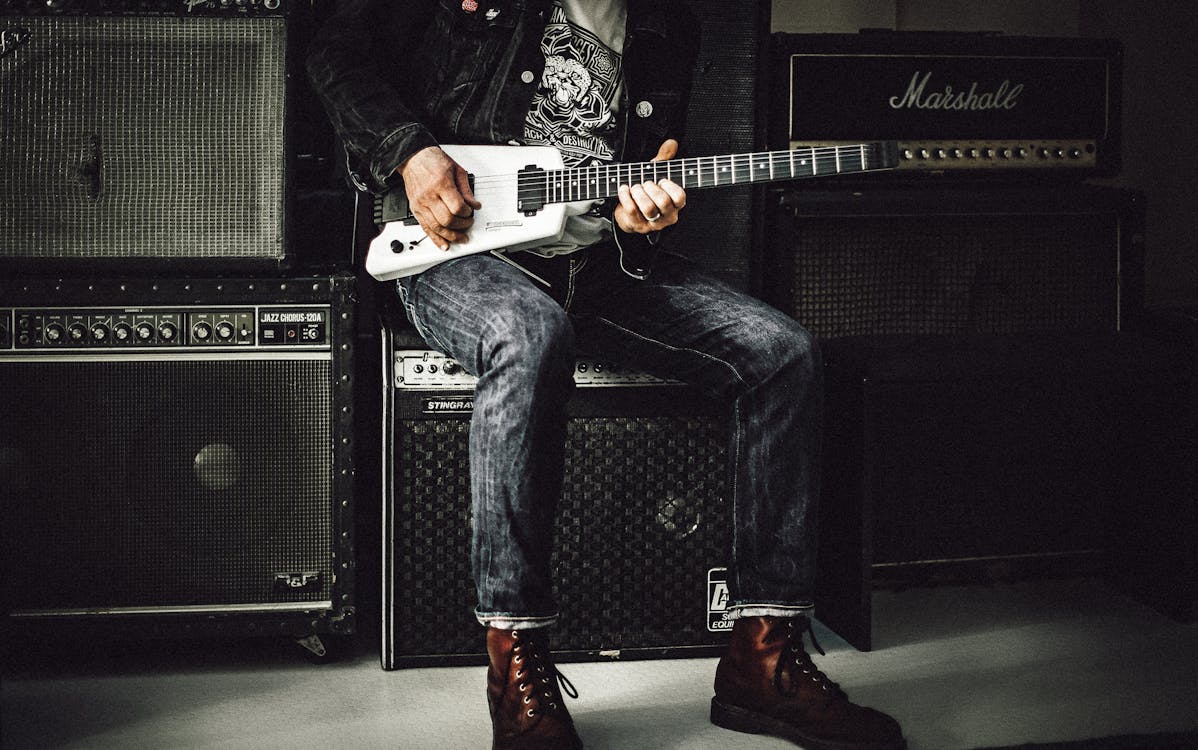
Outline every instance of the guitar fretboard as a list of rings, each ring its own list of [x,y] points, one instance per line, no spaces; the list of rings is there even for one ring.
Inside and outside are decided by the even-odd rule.
[[[890,168],[895,167],[893,150],[885,143],[864,143],[844,146],[813,147],[778,151],[632,163],[622,163],[524,173],[520,174],[520,193],[530,190],[543,195],[545,204],[597,200],[617,195],[619,186],[668,179],[686,189],[710,188],[817,177]]]

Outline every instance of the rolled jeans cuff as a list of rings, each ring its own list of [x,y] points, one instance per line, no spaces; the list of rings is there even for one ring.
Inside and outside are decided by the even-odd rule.
[[[756,604],[745,604],[743,605],[734,605],[728,608],[729,619],[738,619],[742,617],[792,617],[802,615],[813,618],[814,612],[814,604],[796,605]]]
[[[558,614],[544,616],[522,617],[514,616],[501,613],[486,613],[476,612],[476,618],[480,624],[502,630],[528,630],[549,627],[555,625],[559,618]]]

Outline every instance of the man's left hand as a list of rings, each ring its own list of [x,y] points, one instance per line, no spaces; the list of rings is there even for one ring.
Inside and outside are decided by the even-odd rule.
[[[630,186],[621,184],[618,188],[619,205],[614,210],[614,220],[624,232],[646,234],[660,230],[677,222],[679,213],[686,203],[686,194],[682,187],[670,180],[664,179],[659,181],[648,181]],[[674,158],[680,145],[673,139],[667,139],[661,146],[653,161],[663,161]]]

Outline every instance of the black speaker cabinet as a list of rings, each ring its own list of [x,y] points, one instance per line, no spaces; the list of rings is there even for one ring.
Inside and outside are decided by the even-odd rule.
[[[143,273],[148,261],[178,269],[276,268],[285,259],[284,220],[286,173],[285,123],[288,106],[288,3],[227,4],[166,2],[40,3],[6,0],[0,3],[0,32],[4,39],[0,70],[0,205],[0,262],[21,269],[49,267],[77,274],[79,266]]]
[[[108,626],[130,634],[282,634],[302,637],[353,632],[354,557],[351,444],[352,334],[351,278],[335,278],[4,281],[0,286],[0,388],[5,404],[0,443],[0,510],[3,514],[3,615],[7,628],[40,633],[77,627],[91,631]]]
[[[949,580],[993,581],[1045,575],[1104,574],[1131,539],[1134,526],[1117,519],[1140,517],[1145,508],[1160,506],[1156,474],[1177,475],[1178,450],[1143,461],[1142,446],[1177,434],[1162,405],[1183,406],[1177,384],[1183,378],[1167,348],[1132,335],[1039,333],[1014,336],[875,336],[834,339],[824,343],[827,380],[823,494],[820,533],[818,612],[822,621],[859,649],[871,648],[870,594],[875,584],[914,585]]]
[[[770,3],[759,0],[732,5],[714,0],[703,0],[687,4],[700,19],[702,37],[687,117],[687,130],[681,146],[685,157],[755,152],[762,150],[765,139],[763,72],[769,52]],[[760,188],[748,186],[688,193],[687,219],[668,236],[676,248],[700,262],[708,271],[741,289],[755,289],[762,207]]]
[[[726,416],[685,388],[631,373],[614,373],[580,361],[568,430],[566,478],[557,520],[554,570],[561,620],[552,632],[552,646],[561,659],[646,658],[714,653],[725,640],[730,622],[722,618],[726,602],[725,572],[731,543]],[[476,597],[469,564],[471,517],[467,444],[474,380],[439,353],[403,347],[419,342],[385,330],[384,482],[382,628],[382,665],[386,669],[432,663],[485,663],[484,631],[473,616]]]
[[[1069,184],[1052,187],[1022,186],[922,187],[903,190],[785,190],[774,194],[770,209],[766,296],[821,338],[878,334],[939,335],[1008,334],[1032,331],[1115,331],[1144,307],[1144,205],[1139,193]]]

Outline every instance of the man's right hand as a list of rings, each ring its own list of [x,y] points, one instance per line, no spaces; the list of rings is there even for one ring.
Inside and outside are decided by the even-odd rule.
[[[443,250],[447,250],[451,243],[466,239],[466,231],[473,223],[473,212],[481,207],[469,184],[468,173],[439,147],[431,146],[418,151],[396,170],[403,180],[412,213],[434,244]]]

